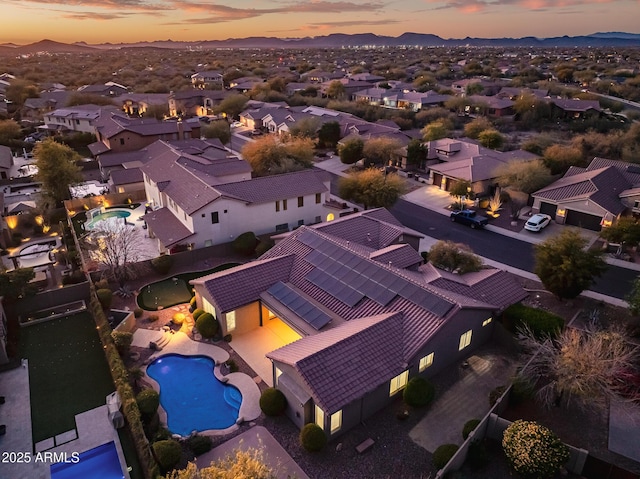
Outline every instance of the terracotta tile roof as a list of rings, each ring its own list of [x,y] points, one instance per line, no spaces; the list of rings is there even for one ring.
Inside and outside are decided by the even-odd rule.
[[[265,203],[287,198],[292,198],[326,192],[328,187],[324,184],[330,179],[328,174],[322,170],[316,168],[312,168],[290,173],[254,178],[250,180],[216,185],[216,189],[221,195],[250,203]]]
[[[178,220],[168,208],[164,207],[153,211],[143,216],[143,218],[150,229],[165,247],[170,247],[184,240],[193,234],[186,226]]]
[[[402,313],[396,312],[361,318],[351,321],[331,330],[301,339],[267,354],[268,358],[293,366],[301,376],[306,386],[311,390],[314,400],[319,406],[330,414],[383,384],[407,368],[403,358],[402,345],[403,324]]]
[[[566,99],[565,99],[550,99],[550,102],[563,110],[567,111],[580,112],[584,112],[590,109],[601,111],[599,101],[595,100]]]
[[[640,185],[640,166],[636,164],[627,162],[607,159],[595,156],[587,168],[587,171],[591,171],[610,166],[616,168],[624,177],[627,181],[633,185]]]
[[[144,181],[142,171],[138,168],[131,168],[129,169],[123,169],[112,171],[110,175],[112,183],[117,186],[118,185],[122,185],[134,183],[139,183]]]
[[[504,109],[512,107],[515,103],[513,101],[507,98],[503,98],[496,96],[491,96],[473,95],[468,97],[471,101],[477,103],[486,104],[489,108],[498,109]]]

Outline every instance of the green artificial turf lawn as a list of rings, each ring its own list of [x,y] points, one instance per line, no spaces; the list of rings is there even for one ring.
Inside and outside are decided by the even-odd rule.
[[[212,273],[233,267],[238,265],[238,263],[226,263],[210,270],[184,273],[176,275],[167,279],[149,284],[140,289],[137,301],[139,307],[148,311],[156,311],[158,307],[167,308],[175,305],[189,302],[193,295],[189,281]],[[175,282],[174,278],[178,279]]]
[[[21,356],[29,359],[29,373],[33,438],[34,443],[75,428],[75,415],[105,404],[106,396],[114,391],[114,387],[107,362],[99,338],[94,320],[87,311],[76,315],[51,320],[38,324],[26,327],[21,330]]]

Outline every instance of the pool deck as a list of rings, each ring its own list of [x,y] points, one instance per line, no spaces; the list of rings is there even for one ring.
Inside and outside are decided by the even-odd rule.
[[[249,376],[243,373],[231,373],[223,376],[220,370],[220,365],[229,359],[229,354],[223,349],[208,343],[192,340],[182,332],[178,331],[172,334],[167,332],[165,337],[170,338],[168,343],[159,351],[151,356],[148,361],[150,363],[162,356],[170,354],[178,354],[188,356],[194,356],[199,355],[211,358],[216,364],[214,374],[219,380],[235,387],[240,391],[242,398],[237,424],[257,419],[261,413],[259,405],[260,391],[255,381]],[[221,430],[212,430],[200,431],[201,435],[223,435],[235,431],[239,426],[234,425],[229,428]],[[147,375],[145,367],[145,376],[144,381],[151,385],[156,391],[160,391],[158,383]],[[167,424],[167,413],[161,406],[158,411],[160,422]],[[148,333],[143,332],[148,330],[142,330],[140,338],[150,337]],[[157,331],[153,331],[153,337],[163,336]],[[134,334],[134,341],[141,330],[139,328]],[[140,343],[146,344],[143,338]]]
[[[5,463],[1,465],[0,477],[12,478],[51,479],[50,466],[60,460],[61,453],[65,453],[70,460],[72,453],[81,453],[111,441],[115,443],[124,477],[130,479],[117,431],[110,422],[106,405],[75,415],[76,430],[64,432],[53,438],[41,442],[34,446],[32,442],[32,432],[28,361],[23,359],[23,366],[0,374],[0,395],[5,396],[6,402],[0,406],[0,422],[7,425],[6,435],[0,436],[0,450],[5,452],[28,453],[31,459],[30,463]],[[37,452],[57,454],[55,461],[45,455],[37,456]],[[53,447],[57,441],[59,446]]]

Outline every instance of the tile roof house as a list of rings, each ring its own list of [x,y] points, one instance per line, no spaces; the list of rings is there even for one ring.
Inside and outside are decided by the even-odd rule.
[[[531,195],[534,199],[533,211],[548,214],[558,223],[578,226],[588,229],[598,231],[604,226],[611,225],[622,214],[629,210],[640,212],[640,168],[635,164],[595,157],[586,168],[571,167],[564,176],[550,185],[537,191]]]
[[[278,231],[287,231],[301,225],[321,222],[330,211],[325,204],[329,197],[329,176],[324,172],[314,168],[286,174],[252,178],[250,164],[225,152],[224,156],[210,148],[202,152],[196,148],[187,148],[166,142],[152,145],[151,159],[141,166],[147,199],[153,210],[144,217],[149,229],[149,234],[157,239],[159,252],[187,247],[197,248],[230,242],[244,232],[251,231],[258,235]]]
[[[202,116],[214,114],[214,108],[222,102],[230,93],[225,90],[216,90],[197,89],[193,90],[189,90],[173,92],[169,92],[168,102],[169,116],[183,116],[187,117],[194,116]]]
[[[100,117],[111,113],[115,113],[119,110],[115,107],[108,107],[88,104],[86,105],[81,105],[56,109],[44,115],[44,125],[40,129],[57,132],[77,132],[94,133]]]
[[[169,95],[166,93],[126,93],[115,98],[113,101],[120,106],[121,110],[129,115],[136,116],[141,116],[153,107],[166,107],[168,103],[168,99]]]
[[[471,140],[446,138],[428,142],[427,164],[430,170],[428,183],[438,186],[445,191],[449,191],[457,181],[470,181],[474,194],[479,195],[491,193],[496,183],[496,179],[500,167],[512,162],[523,162],[536,160],[539,156],[523,150],[517,150],[506,152],[502,152],[485,148]]]
[[[384,209],[344,218],[337,228],[331,223],[302,227],[290,233],[256,261],[194,280],[197,305],[217,317],[223,334],[249,334],[274,322],[294,331],[301,338],[265,353],[271,364],[272,378],[262,378],[280,389],[288,399],[287,415],[300,428],[308,422],[316,422],[330,438],[340,435],[394,399],[414,376],[431,376],[454,362],[463,360],[473,350],[490,339],[493,329],[492,317],[506,307],[525,298],[527,293],[507,273],[491,268],[462,276],[439,271],[430,265],[416,266],[417,251],[402,243],[390,231],[407,231]],[[371,242],[360,231],[363,221],[379,222],[378,230],[388,232]]]
[[[483,114],[488,116],[501,117],[512,115],[514,114],[513,106],[515,101],[510,100],[512,99],[495,96],[472,95],[467,98],[473,103],[468,107],[471,112]]]
[[[569,99],[563,99],[553,98],[548,100],[552,107],[552,113],[555,117],[575,119],[597,117],[601,115],[602,111],[600,107],[599,101],[593,100]]]
[[[10,176],[10,170],[13,165],[13,155],[11,150],[8,146],[0,145],[0,179],[8,179]]]
[[[223,89],[223,76],[220,72],[216,71],[203,71],[201,72],[197,72],[191,75],[191,82],[194,88],[205,89]]]
[[[103,84],[84,85],[76,90],[79,92],[86,93],[103,96],[110,97],[116,97],[127,93],[129,89],[125,86],[114,82],[107,82]]]

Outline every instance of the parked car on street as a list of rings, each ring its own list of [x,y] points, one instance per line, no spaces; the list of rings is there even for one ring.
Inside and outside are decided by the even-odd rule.
[[[488,220],[486,217],[479,215],[473,210],[460,210],[454,211],[450,214],[451,221],[458,222],[469,226],[473,229],[478,228],[482,228],[488,224]]]
[[[534,232],[538,232],[548,226],[551,221],[551,216],[546,214],[535,214],[524,224],[524,229]]]

